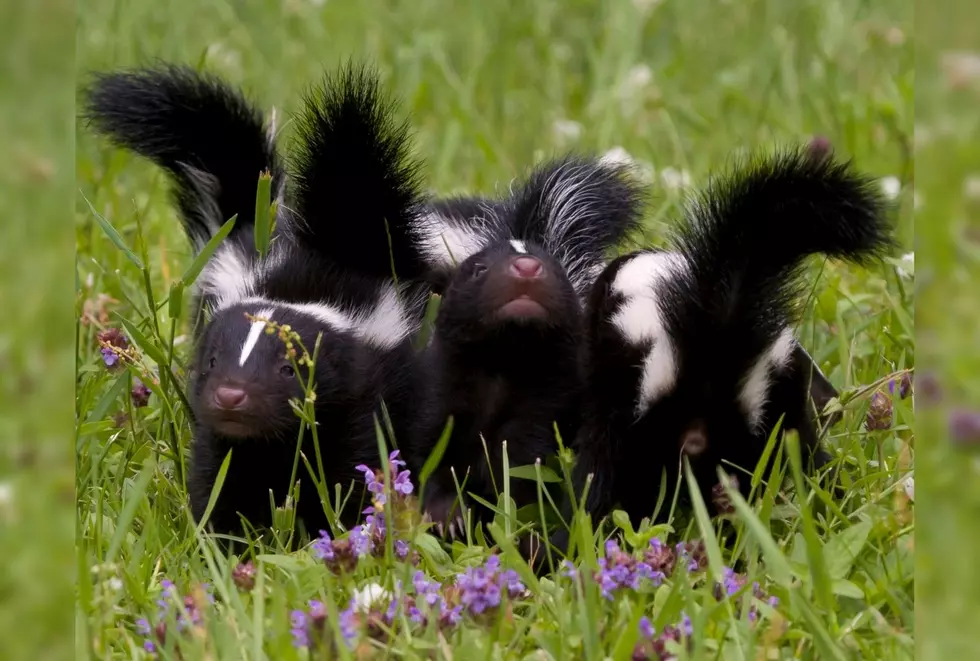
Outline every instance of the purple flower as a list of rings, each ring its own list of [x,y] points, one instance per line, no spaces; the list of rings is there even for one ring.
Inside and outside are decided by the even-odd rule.
[[[770,596],[767,601],[768,605],[771,607],[775,608],[780,603],[778,597],[772,596]]]
[[[416,593],[416,598],[423,600],[430,606],[434,605],[439,598],[439,583],[427,579],[423,571],[417,570],[413,578],[413,583]]]
[[[402,471],[397,474],[393,484],[393,490],[398,493],[406,496],[411,494],[413,490],[413,486],[409,478],[410,476],[410,471]]]
[[[129,347],[129,342],[125,335],[118,328],[109,328],[98,333],[97,338],[100,344],[100,351],[102,355],[104,363],[108,368],[113,368],[117,366],[119,362],[119,353],[126,351]]]
[[[953,442],[958,445],[975,445],[980,443],[980,412],[972,410],[962,409],[955,409],[949,413],[949,428],[950,436]]]
[[[408,542],[401,540],[396,540],[394,544],[395,556],[402,560],[404,560],[408,556],[410,549]]]
[[[141,618],[136,621],[137,632],[141,635],[145,636],[149,636],[152,630],[151,626],[146,618]]]
[[[378,480],[376,472],[365,465],[361,464],[356,466],[356,470],[361,470],[364,474],[364,480],[369,492],[375,494],[374,501],[385,504],[384,484]]]
[[[355,600],[352,598],[347,608],[343,610],[339,613],[339,626],[341,633],[349,647],[353,647],[354,641],[357,635],[357,620],[355,612]]]
[[[403,467],[407,464],[402,460],[398,458],[400,455],[400,450],[396,449],[389,454],[389,463],[393,471],[397,472],[399,467]]]
[[[568,560],[564,560],[562,563],[562,574],[574,580],[577,576],[577,570],[572,562]]]
[[[440,623],[444,625],[456,625],[461,621],[462,613],[462,606],[458,605],[451,608],[447,609],[444,600],[440,607]]]
[[[156,647],[153,641],[148,639],[143,642],[143,647],[145,651],[151,654],[155,653]]]
[[[642,635],[647,638],[653,638],[655,634],[655,630],[653,626],[648,617],[642,616],[639,622],[639,629]]]
[[[503,590],[507,590],[509,596],[514,597],[524,591],[524,586],[519,580],[515,572],[507,571],[500,572],[500,561],[499,556],[491,555],[483,566],[471,567],[457,577],[456,584],[460,591],[460,603],[473,613],[479,614],[500,605]]]
[[[333,545],[328,533],[324,530],[319,530],[320,537],[312,545],[314,555],[317,559],[329,561],[334,560],[335,556]]]
[[[249,591],[254,587],[256,570],[254,564],[251,560],[245,563],[239,563],[234,569],[232,573],[233,581],[240,590]]]
[[[139,408],[147,406],[151,392],[147,386],[139,379],[135,379],[134,385],[131,391],[131,399],[135,407]]]
[[[358,525],[351,530],[349,534],[350,541],[356,556],[362,557],[370,553],[373,549],[373,542],[370,531],[366,525]]]
[[[731,569],[726,566],[723,570],[723,586],[728,596],[732,596],[740,590],[743,584],[743,582],[739,580],[741,578]]]
[[[683,635],[690,637],[693,633],[693,626],[690,617],[686,614],[682,612],[682,621],[680,626],[680,630],[685,634]]]
[[[293,638],[293,646],[298,648],[309,647],[309,638],[307,628],[307,616],[305,611],[301,610],[293,610],[290,615],[291,631]]]

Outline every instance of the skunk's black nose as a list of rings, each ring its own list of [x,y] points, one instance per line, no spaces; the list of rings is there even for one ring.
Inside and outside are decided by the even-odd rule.
[[[510,266],[510,270],[513,275],[519,278],[538,278],[543,275],[544,269],[541,260],[534,257],[524,256],[513,258]]]
[[[707,433],[703,423],[696,423],[689,428],[685,433],[682,440],[682,449],[684,453],[690,457],[696,457],[704,452],[707,446]]]
[[[220,408],[228,410],[232,410],[241,407],[247,399],[247,395],[244,389],[232,387],[221,386],[217,388],[214,394],[214,402]]]

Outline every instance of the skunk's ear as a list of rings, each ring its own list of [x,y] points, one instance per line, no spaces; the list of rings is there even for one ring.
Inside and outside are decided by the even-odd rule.
[[[790,360],[794,372],[801,375],[805,382],[809,382],[809,395],[815,408],[819,420],[822,427],[828,427],[838,423],[842,416],[840,411],[826,416],[823,411],[832,399],[839,397],[839,393],[822,372],[805,349],[797,342]]]

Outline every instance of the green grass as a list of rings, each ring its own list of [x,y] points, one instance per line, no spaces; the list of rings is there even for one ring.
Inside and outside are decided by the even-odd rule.
[[[666,1],[641,12],[642,2],[436,3],[331,2],[231,3],[194,0],[110,2],[89,0],[78,4],[77,74],[160,59],[200,63],[253,91],[263,104],[288,113],[323,68],[352,55],[372,58],[411,117],[431,188],[438,193],[494,191],[544,156],[572,148],[600,153],[621,146],[652,173],[646,235],[654,245],[679,212],[684,193],[666,185],[671,167],[699,185],[736,152],[823,135],[870,174],[900,179],[899,237],[905,247],[912,244],[913,62],[909,2],[852,3],[836,0],[714,2],[707,0]],[[863,428],[870,395],[897,372],[915,366],[911,279],[902,279],[891,264],[867,270],[815,263],[814,291],[798,336],[846,400],[846,413],[829,437],[852,481],[845,501],[832,503],[787,466],[785,488],[768,487],[758,507],[737,503],[735,546],[715,542],[717,525],[702,512],[672,522],[674,529],[624,531],[623,547],[645,546],[652,533],[670,541],[704,538],[712,576],[737,563],[781,602],[752,626],[729,601],[715,602],[704,574],[679,573],[661,587],[606,601],[588,580],[580,591],[568,578],[524,579],[533,592],[504,617],[470,618],[447,632],[396,629],[389,646],[363,644],[356,654],[414,658],[630,658],[641,614],[661,629],[687,613],[694,625],[692,658],[755,659],[911,659],[913,652],[913,505],[900,496],[914,466],[911,400],[895,399],[893,428],[869,433]],[[390,589],[397,577],[411,585],[409,569],[390,555],[361,563],[355,572],[334,578],[306,549],[269,543],[260,553],[256,588],[239,594],[229,575],[237,560],[223,558],[190,520],[178,456],[191,440],[180,395],[189,343],[176,345],[177,384],[156,385],[148,408],[133,409],[127,390],[140,369],[109,373],[101,363],[93,324],[78,324],[76,394],[77,572],[76,648],[90,659],[139,658],[142,642],[134,622],[153,615],[164,576],[185,593],[206,580],[217,597],[199,634],[180,638],[184,659],[303,659],[290,645],[289,612],[316,597],[342,609],[353,588],[377,581]],[[79,123],[76,133],[77,316],[101,295],[111,296],[105,325],[137,327],[145,337],[142,365],[167,362],[171,331],[181,338],[187,330],[186,309],[174,317],[167,305],[149,315],[192,261],[159,171],[94,139]],[[416,534],[425,572],[443,580],[486,557],[486,546],[459,543],[447,550]],[[508,567],[525,570],[506,535],[489,537]],[[141,270],[110,239],[95,214],[105,217],[145,269]],[[587,539],[582,562],[593,563],[604,547]],[[576,122],[578,138],[558,128]]]

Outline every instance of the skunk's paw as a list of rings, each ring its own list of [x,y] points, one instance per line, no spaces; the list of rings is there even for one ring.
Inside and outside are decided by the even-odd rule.
[[[430,495],[423,506],[423,515],[430,521],[435,524],[435,528],[440,537],[447,538],[447,532],[449,538],[455,540],[458,535],[461,539],[465,533],[465,508],[461,506],[455,494],[443,494],[439,493]]]

